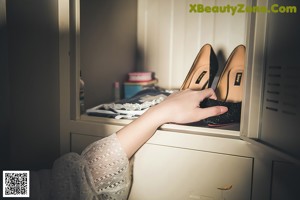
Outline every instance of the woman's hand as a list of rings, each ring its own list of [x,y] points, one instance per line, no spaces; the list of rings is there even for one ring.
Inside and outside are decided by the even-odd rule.
[[[208,117],[222,114],[227,111],[227,108],[222,106],[211,107],[209,108],[200,108],[199,106],[201,101],[202,101],[206,98],[216,99],[216,95],[212,89],[205,89],[207,90],[198,91],[186,90],[177,92],[171,95],[159,104],[151,108],[138,118],[117,132],[117,136],[124,150],[129,158],[154,134],[158,127],[165,123],[173,122],[181,124],[194,122],[199,121]]]
[[[149,112],[158,113],[152,116],[158,118],[162,124],[170,122],[175,123],[182,124],[194,122],[213,116],[219,115],[228,111],[227,107],[222,106],[218,106],[206,108],[200,108],[200,104],[203,100],[207,98],[216,99],[216,96],[213,90],[211,88],[199,91],[187,90],[180,91],[172,94],[159,104],[150,109]],[[153,119],[154,122],[158,120]]]

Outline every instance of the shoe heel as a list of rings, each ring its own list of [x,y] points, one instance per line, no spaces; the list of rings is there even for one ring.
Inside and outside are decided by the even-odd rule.
[[[208,88],[210,88],[212,85],[214,79],[218,71],[218,62],[217,57],[213,49],[214,48],[211,48],[210,61],[210,72]]]

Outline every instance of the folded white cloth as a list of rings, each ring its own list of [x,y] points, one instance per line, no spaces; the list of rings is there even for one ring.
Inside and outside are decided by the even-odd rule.
[[[91,108],[86,111],[87,114],[93,116],[106,117],[118,119],[134,119],[138,117],[151,107],[156,105],[163,101],[166,97],[170,95],[173,91],[154,88],[149,88],[141,91],[132,97],[127,99],[123,99],[116,102],[101,104],[95,107]]]

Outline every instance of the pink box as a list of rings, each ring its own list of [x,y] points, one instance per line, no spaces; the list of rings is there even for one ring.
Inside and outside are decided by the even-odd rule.
[[[152,72],[130,72],[132,73],[128,73],[129,77],[128,81],[131,82],[138,82],[151,81],[152,79]]]

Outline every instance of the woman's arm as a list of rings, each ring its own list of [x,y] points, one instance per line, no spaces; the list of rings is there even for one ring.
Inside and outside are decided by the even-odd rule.
[[[142,115],[138,118],[123,128],[119,132],[118,130],[117,136],[124,150],[129,158],[151,137],[160,126],[166,123],[175,123],[182,124],[194,122],[213,116],[219,115],[225,113],[228,109],[222,106],[218,106],[207,108],[200,108],[198,104],[206,98],[216,99],[216,96],[213,90],[209,88],[201,91],[197,91],[187,90],[182,91],[172,94],[159,104],[149,109]]]

